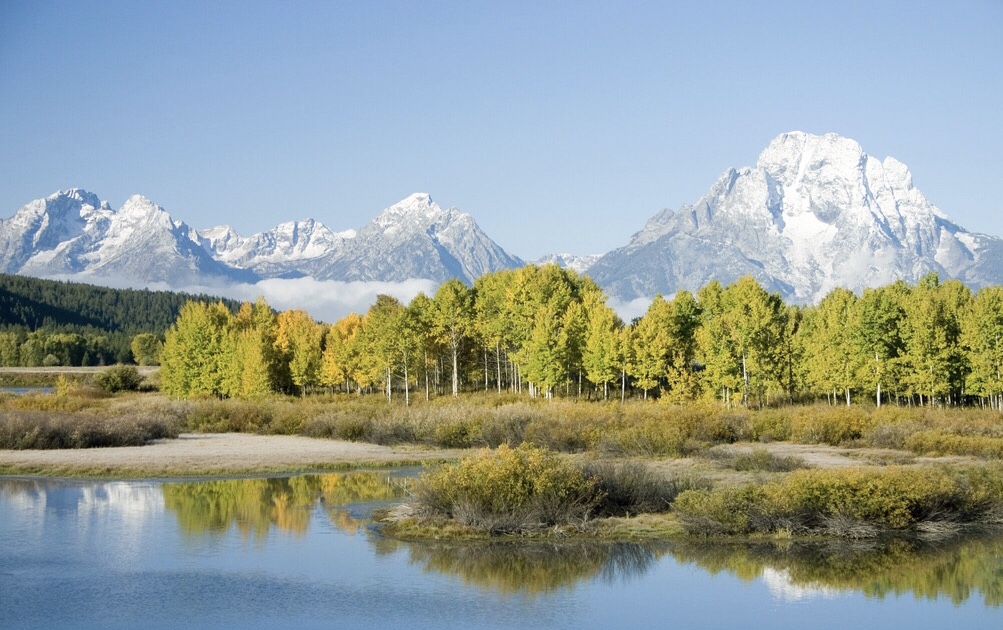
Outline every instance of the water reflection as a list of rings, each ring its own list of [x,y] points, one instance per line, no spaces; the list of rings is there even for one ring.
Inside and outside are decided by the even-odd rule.
[[[977,595],[982,597],[986,606],[999,607],[1003,604],[1003,538],[999,534],[935,543],[899,538],[862,545],[836,541],[809,543],[765,544],[673,543],[670,553],[677,561],[695,564],[713,574],[727,572],[745,581],[763,580],[776,598],[786,600],[833,597],[839,593],[857,591],[869,597],[882,599],[889,595],[911,594],[918,598],[931,599],[947,598],[958,605]]]
[[[387,501],[401,498],[406,490],[400,480],[385,473],[362,471],[338,474],[307,475],[287,478],[238,479],[163,484],[163,505],[176,516],[180,529],[190,537],[229,531],[233,527],[246,538],[264,539],[272,528],[300,536],[305,535],[309,528],[314,508],[321,506],[332,525],[352,535],[365,525],[365,516],[357,516],[342,506]]]
[[[61,558],[65,545],[78,544],[88,558],[96,544],[110,544],[116,553],[98,555],[116,558],[123,567],[147,561],[162,562],[148,540],[166,540],[159,532],[173,520],[187,541],[228,536],[264,541],[269,532],[285,532],[308,559],[331,549],[331,539],[311,538],[309,529],[320,521],[349,534],[365,531],[353,544],[353,571],[376,571],[382,560],[405,562],[429,574],[450,576],[479,591],[530,596],[573,590],[577,584],[638,580],[669,562],[699,567],[702,573],[732,575],[745,582],[762,584],[775,601],[825,600],[855,592],[877,600],[902,595],[961,603],[981,600],[989,609],[1003,607],[1003,535],[998,534],[938,542],[904,539],[872,541],[865,545],[823,541],[746,544],[681,540],[659,545],[524,542],[486,543],[403,543],[382,537],[367,526],[372,505],[400,499],[406,493],[401,478],[412,472],[356,472],[280,478],[223,480],[179,483],[135,482],[73,482],[46,480],[0,479],[0,531],[6,531],[24,547],[30,544],[48,554],[47,535],[53,535],[52,554]],[[221,546],[221,556],[238,563],[247,554],[266,551],[233,551]],[[284,541],[270,540],[267,546],[273,555],[286,555]],[[23,558],[7,566],[25,566]],[[358,560],[368,554],[370,565]]]
[[[597,579],[609,582],[621,581],[640,576],[649,570],[664,552],[664,545],[644,545],[633,543],[614,543],[566,542],[554,543],[524,542],[483,543],[433,543],[383,544],[383,552],[402,547],[408,553],[410,562],[420,566],[427,572],[435,572],[458,577],[466,584],[507,594],[516,593],[533,595],[571,588],[579,582]]]

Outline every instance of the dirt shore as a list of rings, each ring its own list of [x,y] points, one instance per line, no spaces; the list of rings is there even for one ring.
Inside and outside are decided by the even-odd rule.
[[[459,459],[470,454],[470,449],[430,449],[412,445],[394,447],[306,437],[227,433],[223,434],[182,434],[178,439],[160,440],[145,446],[83,449],[44,450],[0,450],[0,475],[119,477],[218,476],[260,473],[288,473],[371,465],[396,465]],[[812,467],[831,468],[850,466],[881,466],[894,463],[920,465],[936,462],[958,464],[974,462],[972,458],[956,457],[926,458],[902,451],[864,448],[849,449],[822,445],[801,445],[785,443],[757,444],[746,443],[714,447],[718,450],[734,452],[763,449],[779,456],[796,456]],[[757,473],[740,473],[722,468],[706,459],[678,458],[647,459],[652,469],[668,477],[684,473],[699,473],[714,481],[740,482],[753,480]]]
[[[144,477],[222,475],[261,472],[292,472],[327,469],[355,465],[396,465],[407,463],[460,458],[465,451],[425,449],[413,446],[392,447],[341,441],[291,436],[257,435],[229,433],[225,434],[182,434],[178,439],[158,441],[147,446],[82,449],[22,451],[0,450],[0,471],[9,474],[37,474],[49,476],[140,476]]]

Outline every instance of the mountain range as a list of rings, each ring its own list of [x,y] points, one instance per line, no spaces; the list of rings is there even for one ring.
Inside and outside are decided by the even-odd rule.
[[[880,160],[867,155],[856,141],[835,134],[815,135],[793,131],[774,138],[752,167],[729,168],[696,203],[658,213],[623,246],[601,256],[552,255],[535,262],[554,263],[588,274],[618,300],[674,294],[677,289],[696,290],[714,278],[726,284],[748,273],[765,287],[794,302],[814,302],[837,286],[857,291],[901,279],[913,283],[930,270],[978,286],[1003,283],[1003,240],[967,231],[951,221],[914,186],[908,167],[891,157]],[[0,221],[0,272],[46,277],[69,277],[99,283],[112,279],[137,286],[159,283],[177,287],[197,285],[222,286],[274,278],[400,282],[414,278],[439,282],[456,277],[470,284],[481,274],[524,265],[487,236],[468,213],[438,206],[428,194],[417,193],[389,207],[361,228],[337,232],[313,219],[283,223],[268,231],[244,237],[226,225],[196,231],[141,195],[129,198],[117,211],[86,190],[70,189],[26,204],[11,217]]]

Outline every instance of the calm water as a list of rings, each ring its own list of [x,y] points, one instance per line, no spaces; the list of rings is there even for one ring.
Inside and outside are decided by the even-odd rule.
[[[400,496],[402,471],[201,482],[73,482],[0,479],[0,628],[468,628],[608,628],[640,623],[679,628],[1003,628],[1003,538],[983,538],[948,544],[885,543],[866,550],[842,546],[636,545],[401,544],[381,538],[365,521],[372,508]]]
[[[0,394],[12,394],[16,395],[35,394],[43,394],[54,393],[57,389],[54,387],[0,387]]]

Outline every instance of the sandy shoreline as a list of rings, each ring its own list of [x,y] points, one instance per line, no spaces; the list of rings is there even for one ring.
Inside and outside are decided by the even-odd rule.
[[[228,433],[224,434],[183,434],[177,439],[157,441],[146,446],[55,450],[0,450],[0,468],[22,470],[27,474],[66,475],[80,474],[110,476],[118,474],[125,476],[221,475],[260,471],[304,471],[355,465],[396,464],[459,458],[463,450],[429,449],[412,446],[392,447],[306,437]]]

